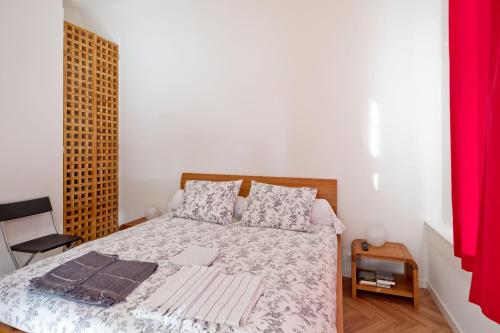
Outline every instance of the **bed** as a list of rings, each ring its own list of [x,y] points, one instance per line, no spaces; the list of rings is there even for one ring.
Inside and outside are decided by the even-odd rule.
[[[174,218],[165,215],[156,219],[80,246],[53,257],[42,260],[0,278],[0,324],[0,332],[12,332],[16,329],[29,332],[258,332],[343,332],[342,309],[341,247],[340,238],[330,226],[313,226],[312,231],[307,233],[268,228],[240,226],[237,221],[231,227],[186,219]],[[169,262],[169,258],[192,245],[214,246],[220,248],[220,255],[213,266],[229,274],[247,271],[264,276],[266,290],[256,305],[246,325],[240,328],[198,322],[186,319],[178,321],[175,327],[167,326],[163,323],[134,316],[132,311],[144,300],[163,284],[164,280],[180,268]],[[126,301],[107,308],[86,305],[55,297],[27,294],[26,288],[30,279],[43,274],[52,268],[92,250],[107,253],[116,253],[123,259],[154,261],[158,263],[158,270],[129,295]],[[248,196],[251,180],[278,185],[316,187],[318,191],[317,197],[327,199],[336,212],[337,180],[197,174],[184,173],[181,178],[181,189],[187,180],[204,180],[221,181],[244,179],[239,195]]]

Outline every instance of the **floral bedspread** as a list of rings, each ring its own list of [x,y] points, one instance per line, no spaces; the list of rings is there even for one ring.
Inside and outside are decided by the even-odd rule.
[[[28,332],[243,332],[283,332],[306,333],[335,332],[335,301],[337,240],[333,228],[329,226],[314,226],[310,233],[258,227],[244,227],[240,225],[226,226],[178,218],[171,219],[165,215],[156,219],[92,242],[87,243],[55,256],[37,262],[0,278],[0,322]],[[264,276],[265,289],[245,326],[236,328],[189,320],[178,319],[169,324],[151,319],[139,319],[133,315],[133,309],[163,284],[166,277],[176,272],[181,267],[168,262],[170,258],[192,245],[219,248],[220,254],[213,266],[228,274],[247,272]],[[159,263],[158,270],[129,295],[126,301],[107,308],[82,304],[56,297],[37,295],[26,293],[29,279],[43,274],[54,267],[92,250],[119,255],[121,259],[152,261]]]

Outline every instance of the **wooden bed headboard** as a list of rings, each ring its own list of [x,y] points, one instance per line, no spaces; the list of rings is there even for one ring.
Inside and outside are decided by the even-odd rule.
[[[275,177],[255,176],[232,175],[212,174],[186,173],[182,173],[180,187],[183,190],[187,180],[225,181],[243,180],[239,195],[244,197],[248,196],[250,189],[252,180],[259,182],[275,185],[294,187],[312,187],[317,189],[317,198],[326,199],[337,214],[337,179],[324,179],[302,178]]]

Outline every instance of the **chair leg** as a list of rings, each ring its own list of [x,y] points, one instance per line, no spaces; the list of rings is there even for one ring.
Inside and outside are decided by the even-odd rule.
[[[12,250],[11,250],[9,242],[7,236],[4,226],[3,221],[0,221],[0,226],[4,240],[5,244],[13,262],[16,268],[17,269],[21,268],[20,267],[18,262]]]
[[[22,267],[24,267],[28,265],[32,260],[35,256],[36,254],[37,253],[32,253],[28,259],[23,265]]]
[[[20,267],[18,262],[13,252],[10,248],[11,247],[8,247],[9,253],[10,254],[16,268],[17,269],[21,268]]]

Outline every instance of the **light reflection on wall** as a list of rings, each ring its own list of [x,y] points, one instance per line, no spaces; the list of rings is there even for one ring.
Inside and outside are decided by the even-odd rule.
[[[379,187],[379,175],[378,173],[374,173],[372,177],[373,183],[373,185],[376,191],[378,191]]]

